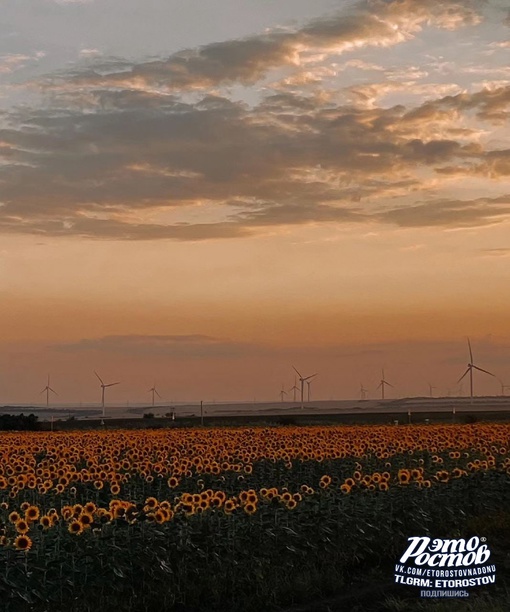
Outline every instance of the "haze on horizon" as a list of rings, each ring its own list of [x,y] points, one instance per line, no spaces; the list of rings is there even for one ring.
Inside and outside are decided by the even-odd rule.
[[[278,400],[282,382],[287,390],[294,384],[293,365],[306,374],[320,372],[311,389],[314,399],[358,398],[360,381],[374,398],[382,366],[395,388],[387,396],[427,395],[430,381],[438,394],[455,393],[468,359],[466,336],[471,338],[476,363],[510,384],[510,11],[505,0],[327,0],[262,3],[258,0],[87,0],[3,0],[0,30],[0,198],[0,404],[44,402],[40,394],[49,371],[60,402],[98,402],[99,392],[93,369],[108,381],[123,381],[109,390],[108,401],[148,401],[154,380],[165,399],[184,400]],[[500,394],[499,380],[480,374],[475,377],[476,394]]]

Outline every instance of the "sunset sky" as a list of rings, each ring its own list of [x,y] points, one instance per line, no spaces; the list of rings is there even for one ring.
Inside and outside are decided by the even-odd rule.
[[[427,395],[429,381],[439,394],[456,393],[468,356],[466,336],[471,338],[476,363],[510,385],[510,14],[508,0],[88,0],[0,0],[0,404],[42,402],[48,371],[60,403],[100,400],[95,368],[107,382],[122,381],[107,394],[111,403],[149,401],[153,381],[167,400],[277,400],[282,383],[287,391],[294,383],[293,365],[305,374],[319,373],[311,389],[314,399],[357,398],[361,381],[375,398],[382,367],[393,386],[387,396]],[[501,394],[498,378],[475,376],[476,394]]]

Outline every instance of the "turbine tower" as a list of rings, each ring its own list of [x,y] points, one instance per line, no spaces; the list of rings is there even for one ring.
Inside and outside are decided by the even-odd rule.
[[[46,387],[41,391],[41,394],[45,392],[46,392],[46,406],[48,409],[49,405],[49,393],[51,392],[58,396],[58,394],[55,390],[50,387],[50,375],[48,374]]]
[[[100,382],[101,390],[102,416],[104,419],[105,415],[105,389],[112,386],[120,384],[120,382],[105,384],[96,371],[94,371],[94,373],[99,380]]]
[[[306,382],[307,386],[307,402],[310,402],[311,398],[311,394],[310,389],[312,382],[311,380],[307,380]]]
[[[284,390],[284,386],[282,382],[282,388],[279,394],[281,399],[281,402],[284,402],[284,396],[288,395],[286,394],[288,393]]]
[[[297,401],[296,400],[296,392],[300,390],[299,389],[296,384],[296,379],[295,377],[294,386],[288,391],[293,391],[293,402]]]
[[[377,389],[381,388],[381,399],[384,400],[385,398],[385,385],[386,385],[393,388],[393,385],[388,382],[385,380],[384,369],[382,369],[382,377],[380,383],[377,388]]]
[[[304,409],[304,383],[311,379],[317,375],[317,373],[314,374],[306,377],[303,377],[295,367],[293,365],[293,368],[298,375],[301,385],[300,384],[301,388],[300,390],[301,394],[301,409]]]
[[[152,388],[147,391],[152,393],[152,407],[154,407],[155,403],[155,395],[156,395],[161,399],[162,399],[156,388],[156,384],[154,381],[154,384]]]
[[[459,383],[469,373],[470,383],[470,394],[471,404],[473,401],[473,369],[477,370],[492,376],[495,377],[495,375],[490,372],[479,367],[473,363],[473,356],[470,342],[469,338],[467,338],[470,357],[470,361],[467,365],[467,368],[465,372],[457,382]]]
[[[364,388],[363,383],[360,383],[360,399],[362,400],[366,400],[367,398],[368,389]]]
[[[501,386],[501,396],[505,396],[505,390],[510,389],[510,385],[505,385],[502,380],[498,378],[498,380]]]
[[[434,386],[429,382],[428,384],[429,390],[429,396],[432,397],[433,397],[433,391],[437,388]]]

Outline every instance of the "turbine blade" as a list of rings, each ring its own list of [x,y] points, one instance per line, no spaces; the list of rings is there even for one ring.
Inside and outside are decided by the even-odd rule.
[[[101,384],[104,384],[103,380],[101,378],[95,370],[94,373],[99,380],[100,380]]]
[[[318,375],[318,373],[316,373],[303,379],[305,381],[307,381],[312,378]]]
[[[296,372],[300,378],[300,379],[302,378],[301,375],[297,369],[293,366],[292,366],[293,368]]]
[[[469,337],[467,338],[469,350],[470,356],[470,363],[473,363],[473,357],[472,350]]]
[[[46,387],[39,393],[41,394],[45,392],[46,391]]]
[[[468,367],[464,374],[458,379],[457,383],[461,382],[464,377],[469,373],[470,369],[470,367]]]
[[[472,367],[480,371],[488,374],[494,377],[496,376],[492,373],[479,367],[475,365],[472,366]]]
[[[160,398],[162,399],[161,395],[159,394],[157,390],[155,390],[156,395]]]
[[[54,393],[56,395],[58,395],[58,393],[50,387],[48,387],[50,391]]]
[[[109,387],[120,384],[120,382],[114,382],[116,383],[112,383],[104,385],[104,387]]]

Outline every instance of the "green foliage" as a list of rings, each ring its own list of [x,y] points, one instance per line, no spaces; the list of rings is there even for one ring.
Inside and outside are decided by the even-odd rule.
[[[34,431],[40,429],[40,425],[38,422],[38,417],[33,414],[25,415],[22,413],[18,415],[4,414],[0,416],[0,430],[5,431]]]

